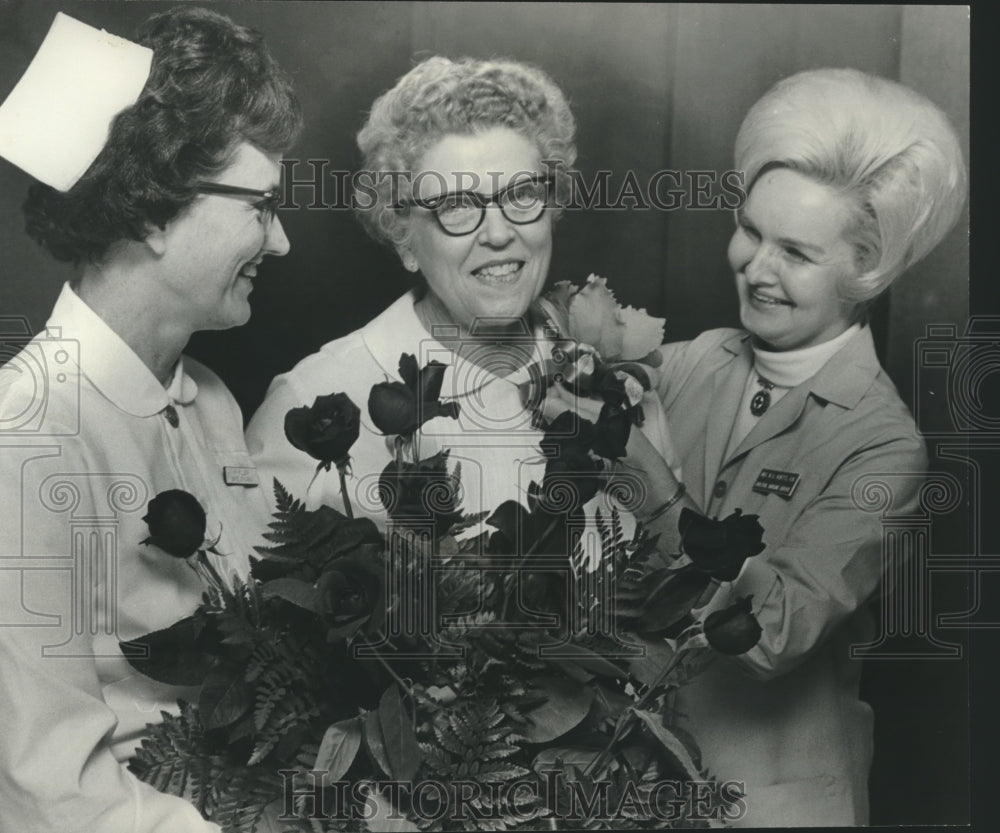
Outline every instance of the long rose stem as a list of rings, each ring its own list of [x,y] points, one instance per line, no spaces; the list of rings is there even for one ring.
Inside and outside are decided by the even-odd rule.
[[[529,557],[534,554],[536,550],[555,529],[560,520],[557,516],[547,526],[543,533],[524,554],[516,564],[514,570],[515,574],[519,573],[522,567],[526,564]],[[501,613],[501,621],[505,620],[508,612],[512,596],[508,595],[505,600]]]
[[[350,519],[354,518],[353,510],[349,496],[346,481],[346,472],[348,464],[337,465],[341,489],[341,493],[344,505],[346,516]]]
[[[367,643],[366,647],[371,648],[372,654],[398,685],[412,698],[414,697],[414,691],[403,680],[381,655],[373,643]],[[379,630],[378,635],[383,642],[388,642],[387,638]]]
[[[669,675],[679,664],[684,657],[684,650],[679,650],[665,667],[649,685],[641,698],[624,713],[616,726],[615,731],[611,739],[598,756],[593,759],[584,772],[585,775],[591,775],[598,771],[607,761],[610,756],[612,748],[627,732],[636,719],[635,710],[644,708],[652,699],[656,691]]]

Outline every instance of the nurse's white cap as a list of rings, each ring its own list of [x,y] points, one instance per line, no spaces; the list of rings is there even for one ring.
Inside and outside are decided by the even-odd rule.
[[[42,182],[64,192],[72,188],[94,161],[106,143],[111,122],[118,113],[135,103],[149,75],[153,54],[152,50],[85,24],[59,12],[28,69],[0,108],[0,155]]]

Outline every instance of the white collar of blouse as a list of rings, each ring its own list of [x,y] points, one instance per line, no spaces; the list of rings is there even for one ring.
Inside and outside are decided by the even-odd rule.
[[[187,405],[195,399],[198,391],[197,383],[184,371],[183,358],[179,359],[169,385],[165,388],[131,348],[65,283],[47,324],[44,338],[53,346],[62,345],[70,360],[101,394],[122,410],[135,416],[146,417],[160,413],[169,404]]]

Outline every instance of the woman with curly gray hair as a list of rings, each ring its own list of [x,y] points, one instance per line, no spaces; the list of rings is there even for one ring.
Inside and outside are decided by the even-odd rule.
[[[315,460],[290,445],[283,430],[285,413],[337,388],[359,403],[366,402],[373,383],[400,379],[400,353],[414,354],[421,366],[434,359],[447,365],[441,395],[462,400],[459,419],[435,418],[422,425],[422,457],[448,447],[452,461],[461,461],[465,512],[495,509],[504,499],[523,497],[530,480],[537,479],[539,434],[522,402],[520,388],[544,333],[530,311],[548,276],[556,209],[553,197],[575,160],[574,120],[564,95],[543,71],[514,61],[432,58],[417,65],[376,101],[357,139],[366,165],[355,200],[358,217],[372,236],[395,249],[405,269],[421,278],[420,284],[359,330],[324,346],[274,382],[248,429],[248,444],[260,467],[279,478],[294,494],[306,495],[309,506],[340,501],[338,476],[317,472]],[[362,420],[362,436],[350,451],[356,480],[355,505],[374,518],[383,515],[376,493],[376,479],[393,455],[367,415]]]

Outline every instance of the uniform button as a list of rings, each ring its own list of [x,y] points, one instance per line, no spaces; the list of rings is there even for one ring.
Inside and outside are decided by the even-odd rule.
[[[713,490],[713,494],[715,498],[721,498],[725,495],[727,488],[727,483],[723,480],[719,480],[715,485]]]

